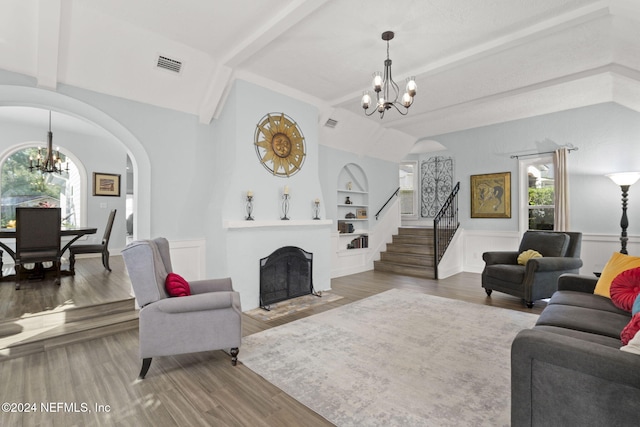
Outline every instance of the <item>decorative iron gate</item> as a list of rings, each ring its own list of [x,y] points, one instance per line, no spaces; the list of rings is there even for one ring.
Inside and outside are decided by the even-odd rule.
[[[434,218],[451,193],[453,186],[453,157],[435,156],[421,162],[421,217],[426,218]]]

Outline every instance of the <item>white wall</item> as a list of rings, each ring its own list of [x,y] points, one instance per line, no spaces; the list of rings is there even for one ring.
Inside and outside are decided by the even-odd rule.
[[[214,123],[214,132],[207,152],[215,159],[216,167],[206,169],[207,181],[211,183],[207,212],[207,241],[211,243],[206,262],[215,276],[231,276],[234,281],[234,288],[240,291],[244,310],[255,308],[259,302],[259,261],[282,246],[297,246],[313,254],[313,282],[316,290],[330,290],[330,224],[312,222],[312,200],[323,197],[319,178],[318,113],[315,107],[244,81],[236,81],[221,115]],[[274,176],[262,164],[254,146],[256,126],[269,113],[284,113],[296,122],[305,139],[306,157],[301,169],[289,177]],[[250,227],[241,226],[246,215],[245,200],[248,189],[254,193],[253,221]],[[282,225],[282,194],[285,184],[290,190],[289,221]],[[323,199],[319,216],[325,218]],[[239,222],[239,226],[227,226],[231,222]]]
[[[105,141],[90,139],[78,140],[78,147],[70,147],[84,164],[89,173],[94,171],[119,173],[125,178],[126,154],[132,158],[136,180],[136,238],[167,237],[179,254],[178,266],[190,270],[181,272],[191,278],[208,277],[232,274],[245,266],[237,257],[229,256],[225,221],[241,219],[245,216],[243,196],[249,188],[255,192],[254,216],[259,220],[271,220],[280,216],[280,193],[285,183],[291,190],[290,217],[294,220],[312,218],[312,199],[321,198],[320,215],[323,219],[332,218],[325,210],[335,204],[338,171],[347,163],[355,162],[366,170],[371,187],[370,198],[371,210],[381,205],[397,185],[397,167],[395,163],[351,154],[336,149],[329,153],[318,142],[318,113],[315,107],[254,85],[239,81],[231,94],[219,119],[207,125],[200,124],[194,116],[60,84],[55,92],[36,88],[34,80],[18,74],[0,70],[0,106],[23,105],[49,109],[81,118],[102,128],[105,133]],[[284,112],[296,120],[303,132],[307,143],[307,158],[301,171],[289,179],[270,176],[259,161],[253,144],[255,125],[268,112]],[[317,260],[314,277],[318,290],[330,287],[330,234],[336,225],[323,225],[309,238],[324,255]],[[109,210],[113,202],[98,200],[88,208],[90,221],[104,222],[101,212]],[[68,137],[71,145],[71,137],[55,132],[56,141]],[[121,212],[124,221],[124,197]],[[200,260],[204,256],[204,273]],[[124,245],[116,242],[114,248]]]

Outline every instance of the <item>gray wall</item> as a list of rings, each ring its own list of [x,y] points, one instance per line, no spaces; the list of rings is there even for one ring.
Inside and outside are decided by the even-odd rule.
[[[189,239],[202,238],[203,234],[202,226],[204,217],[204,210],[211,193],[208,189],[210,185],[203,168],[212,167],[206,161],[212,159],[206,155],[208,146],[212,143],[212,125],[201,125],[196,116],[67,86],[61,86],[58,91],[102,110],[132,133],[143,146],[151,165],[151,184],[149,188],[141,188],[140,191],[147,191],[150,195],[150,237],[161,235],[170,239]]]
[[[571,229],[586,233],[615,235],[620,233],[619,221],[621,214],[621,190],[605,174],[615,172],[640,171],[640,114],[614,103],[607,103],[458,132],[434,136],[427,138],[440,142],[447,150],[418,156],[422,159],[435,155],[451,155],[455,161],[455,177],[461,184],[459,204],[461,226],[467,230],[480,230],[518,231],[519,199],[519,160],[510,158],[512,154],[529,153],[553,150],[558,146],[572,144],[579,149],[570,153],[568,157],[570,176]],[[511,171],[512,174],[512,219],[470,219],[470,203],[469,184],[471,175]],[[640,182],[631,188],[628,214],[630,220],[629,235],[640,235]]]
[[[149,179],[137,179],[139,194],[146,194],[141,203],[148,203],[148,220],[138,219],[149,230],[138,237],[145,238],[163,235],[170,240],[206,239],[207,245],[207,274],[224,273],[225,256],[223,220],[242,219],[244,213],[242,195],[251,188],[256,194],[255,216],[264,219],[277,218],[279,213],[278,193],[286,183],[292,190],[291,213],[292,219],[310,219],[312,202],[317,197],[321,199],[321,218],[335,218],[337,176],[346,163],[357,163],[366,171],[369,183],[371,216],[398,186],[397,164],[324,147],[318,139],[318,112],[313,106],[245,82],[239,82],[230,96],[220,117],[209,124],[201,124],[195,116],[59,84],[56,92],[37,89],[33,79],[14,73],[0,70],[0,88],[4,88],[0,97],[0,105],[26,105],[52,109],[86,119],[105,129],[105,140],[85,139],[74,146],[72,138],[57,132],[53,135],[56,141],[76,154],[85,165],[89,176],[94,171],[120,173],[126,181],[126,154],[136,162],[136,153],[148,158]],[[299,173],[287,179],[269,176],[258,160],[253,145],[255,125],[266,113],[283,111],[299,122],[307,141],[307,160]],[[89,224],[105,222],[100,204],[105,198],[93,201],[89,195]],[[122,216],[113,233],[124,236],[124,195],[127,182],[123,181]],[[28,96],[12,98],[15,89],[26,92]],[[12,141],[2,139],[0,150],[11,145]],[[125,245],[123,240],[112,243],[115,249]],[[36,129],[38,137],[43,138],[43,129]],[[124,142],[118,135],[126,135]]]
[[[110,245],[115,248],[124,248],[126,230],[124,217],[125,207],[126,152],[120,143],[102,132],[84,134],[67,131],[56,128],[56,123],[52,121],[53,141],[54,147],[59,146],[64,150],[71,152],[79,159],[87,174],[87,179],[85,191],[87,196],[86,215],[87,220],[86,225],[98,228],[97,234],[87,237],[86,243],[100,243],[110,210],[114,208],[118,210],[112,233]],[[15,145],[34,142],[41,142],[41,146],[46,147],[47,121],[40,126],[36,126],[26,123],[9,121],[0,119],[0,152],[5,152]],[[112,173],[121,175],[121,197],[92,196],[92,172]]]
[[[352,153],[321,146],[320,151],[320,178],[326,206],[326,213],[328,218],[337,220],[337,188],[343,189],[343,183],[338,183],[338,177],[343,167],[351,162],[361,167],[367,177],[369,193],[369,226],[371,230],[376,224],[374,215],[383,205],[398,187],[399,183],[399,175],[398,164],[370,157],[363,157]]]

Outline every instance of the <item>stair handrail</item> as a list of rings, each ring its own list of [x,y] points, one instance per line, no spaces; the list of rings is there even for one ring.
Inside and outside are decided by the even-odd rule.
[[[458,215],[458,194],[460,186],[460,181],[455,186],[435,217],[433,221],[434,239],[434,274],[436,281],[438,278],[438,265],[444,254],[456,231],[459,226]]]
[[[399,186],[391,195],[379,210],[375,215],[375,219],[378,220],[379,215],[390,202],[393,198],[393,197],[398,195],[400,188]]]

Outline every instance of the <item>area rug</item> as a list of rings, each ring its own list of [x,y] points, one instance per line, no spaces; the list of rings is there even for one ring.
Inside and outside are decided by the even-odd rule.
[[[342,299],[342,296],[327,291],[323,291],[320,297],[310,294],[272,304],[269,311],[259,308],[258,308],[243,313],[262,321],[269,321],[313,307]]]
[[[337,426],[508,426],[510,422],[510,345],[518,331],[534,326],[537,315],[432,296],[410,291],[396,289],[243,338],[239,359],[249,368]]]

